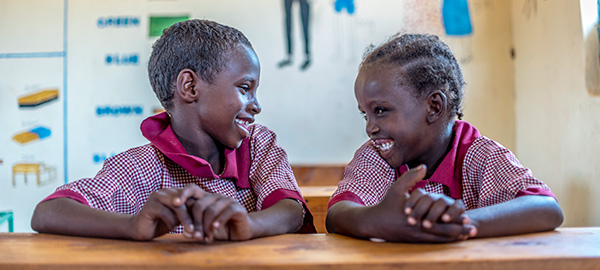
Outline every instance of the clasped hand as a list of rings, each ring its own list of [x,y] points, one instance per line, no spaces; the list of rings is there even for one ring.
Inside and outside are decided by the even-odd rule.
[[[392,186],[384,198],[379,204],[372,207],[373,220],[377,220],[374,237],[388,241],[403,242],[448,242],[462,240],[476,236],[477,230],[475,226],[471,225],[462,202],[441,194],[426,193],[421,189],[416,189],[409,195],[408,191],[419,181],[423,179],[426,174],[426,168],[423,164],[402,175]]]
[[[209,243],[215,240],[249,240],[252,236],[250,225],[251,221],[245,208],[232,198],[220,194],[210,193],[203,190],[195,184],[190,184],[183,188],[165,188],[151,194],[148,200],[140,212],[131,219],[131,227],[135,232],[132,238],[138,240],[148,240],[172,231],[178,225],[183,225],[184,230],[183,234],[185,238],[195,239],[202,242]]]

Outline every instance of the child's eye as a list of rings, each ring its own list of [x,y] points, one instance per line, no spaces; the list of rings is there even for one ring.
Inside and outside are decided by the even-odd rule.
[[[365,112],[360,112],[360,113],[362,117],[365,121],[367,120],[367,116]]]
[[[381,107],[377,107],[374,109],[374,113],[377,115],[382,114],[385,110],[385,108]]]
[[[241,85],[238,87],[242,90],[242,94],[243,92],[244,94],[248,92],[250,89],[249,85]]]

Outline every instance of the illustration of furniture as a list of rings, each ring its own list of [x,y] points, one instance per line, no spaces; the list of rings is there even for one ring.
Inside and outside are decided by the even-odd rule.
[[[9,210],[10,211],[0,211],[0,225],[6,222],[8,222],[8,232],[14,232],[14,225],[13,216],[13,212]]]
[[[23,144],[37,140],[46,138],[50,136],[51,134],[51,130],[47,128],[42,126],[37,127],[30,130],[21,132],[13,136],[13,140],[21,144]]]
[[[19,107],[35,107],[57,99],[58,99],[58,95],[59,91],[58,89],[48,89],[40,91],[18,98]]]
[[[54,181],[56,177],[56,170],[54,167],[46,166],[41,163],[16,163],[12,169],[13,173],[12,178],[12,185],[16,187],[16,178],[15,180],[17,174],[23,174],[24,179],[24,183],[27,184],[27,175],[30,174],[35,173],[37,185],[40,186],[41,184],[41,174],[48,174],[48,182]]]

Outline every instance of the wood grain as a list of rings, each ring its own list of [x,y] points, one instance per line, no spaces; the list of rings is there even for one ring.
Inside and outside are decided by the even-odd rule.
[[[0,270],[20,269],[174,269],[366,269],[371,270],[395,268],[400,269],[543,269],[600,269],[600,228],[563,228],[556,231],[516,236],[471,240],[447,244],[422,244],[378,243],[331,234],[294,235],[283,235],[242,242],[224,242],[208,245],[188,241],[179,235],[169,235],[147,242],[142,242],[61,236],[57,235],[16,233],[0,233]]]

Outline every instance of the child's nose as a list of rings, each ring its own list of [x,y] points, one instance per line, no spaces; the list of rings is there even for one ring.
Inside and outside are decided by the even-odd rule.
[[[260,113],[262,109],[259,103],[257,98],[254,98],[248,105],[246,110],[254,115],[255,115]]]
[[[379,132],[379,128],[377,124],[376,124],[374,120],[369,119],[368,121],[367,119],[366,130],[367,135],[371,136],[376,134]]]

